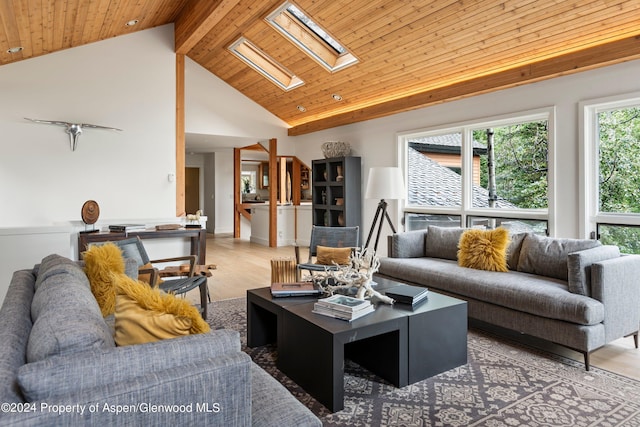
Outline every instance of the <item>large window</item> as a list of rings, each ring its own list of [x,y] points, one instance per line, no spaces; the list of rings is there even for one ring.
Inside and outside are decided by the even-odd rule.
[[[402,162],[406,172],[407,194],[404,216],[407,230],[423,228],[431,224],[461,226],[481,226],[489,228],[501,225],[518,231],[525,230],[548,234],[549,187],[549,156],[552,139],[552,109],[512,117],[465,124],[444,129],[435,129],[400,136]]]
[[[595,233],[603,243],[617,245],[626,253],[640,253],[640,96],[631,96],[626,99],[614,99],[583,104],[584,138],[586,146],[584,160],[587,182],[585,186],[585,227],[587,232]]]

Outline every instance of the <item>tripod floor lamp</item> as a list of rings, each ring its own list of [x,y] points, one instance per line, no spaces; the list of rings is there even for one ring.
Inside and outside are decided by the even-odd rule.
[[[380,199],[365,246],[365,249],[369,247],[370,241],[376,227],[378,227],[375,241],[373,249],[377,252],[377,248],[384,220],[388,222],[394,234],[396,230],[391,220],[387,211],[387,200],[405,199],[405,189],[403,177],[400,168],[396,167],[372,167],[369,172],[366,191],[365,198],[370,199]]]

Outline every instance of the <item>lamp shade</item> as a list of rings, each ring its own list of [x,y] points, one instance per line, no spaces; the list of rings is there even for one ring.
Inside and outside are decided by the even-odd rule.
[[[372,199],[387,199],[391,200],[396,199],[405,199],[405,191],[404,180],[400,168],[396,167],[373,167],[370,168],[365,196],[365,198]]]

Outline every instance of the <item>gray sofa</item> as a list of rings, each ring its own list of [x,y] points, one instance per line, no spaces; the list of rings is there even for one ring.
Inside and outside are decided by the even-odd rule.
[[[57,255],[51,255],[43,260],[37,269],[15,271],[0,313],[0,401],[3,406],[0,415],[0,425],[145,425],[276,426],[290,425],[321,426],[319,419],[291,395],[289,391],[254,363],[240,348],[239,334],[234,331],[222,330],[146,344],[118,347],[114,345],[112,330],[102,317],[83,270],[75,262]]]
[[[617,247],[602,245],[598,241],[577,239],[557,239],[538,236],[532,233],[513,234],[507,252],[508,272],[483,271],[459,266],[457,260],[458,241],[464,229],[429,226],[427,230],[398,233],[389,237],[389,257],[382,258],[378,275],[427,288],[468,301],[468,317],[550,341],[583,353],[586,369],[589,370],[589,353],[618,338],[633,335],[637,349],[640,323],[640,256],[620,254]]]

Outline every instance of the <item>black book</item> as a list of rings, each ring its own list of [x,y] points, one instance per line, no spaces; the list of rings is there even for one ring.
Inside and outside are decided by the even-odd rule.
[[[414,286],[403,284],[394,287],[389,289],[384,293],[389,297],[400,303],[415,305],[428,297],[428,289],[423,287]]]

